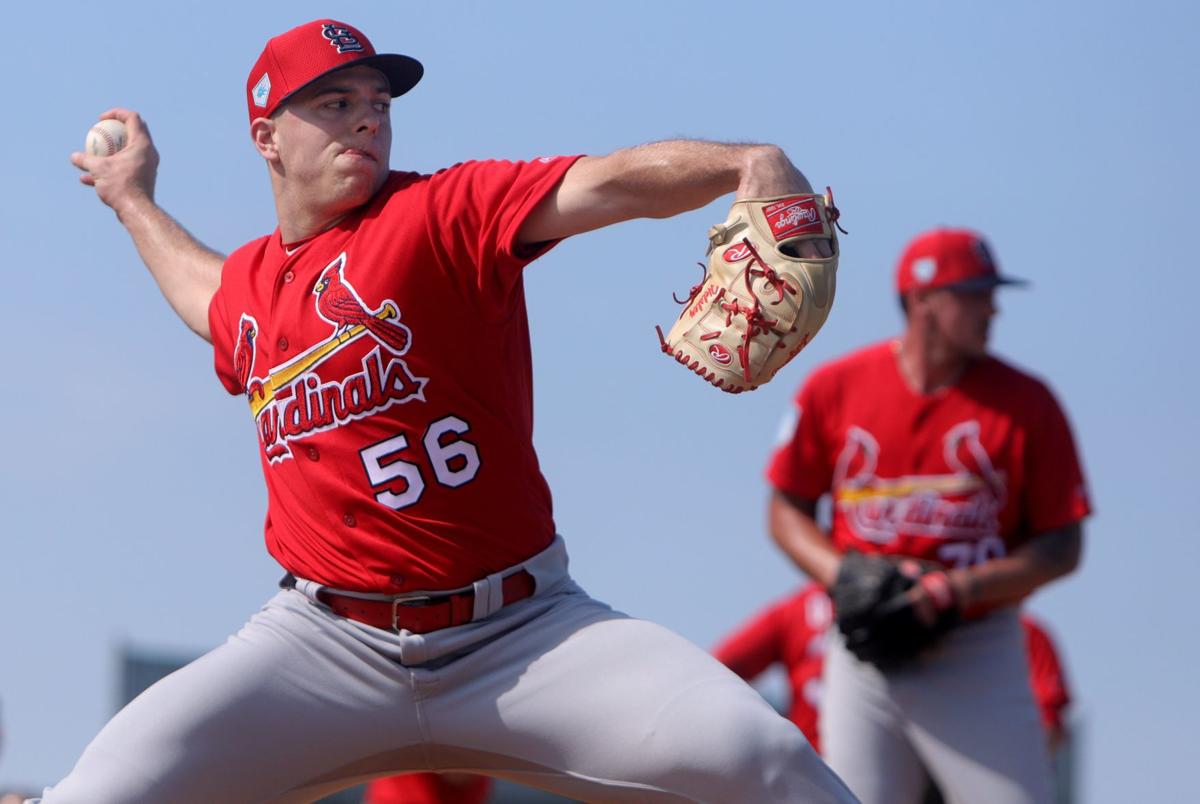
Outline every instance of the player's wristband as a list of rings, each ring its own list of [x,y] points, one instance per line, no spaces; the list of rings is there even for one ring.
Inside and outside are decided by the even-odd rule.
[[[948,578],[944,572],[936,571],[921,576],[918,582],[931,599],[938,611],[945,611],[955,606],[956,602],[954,590]]]

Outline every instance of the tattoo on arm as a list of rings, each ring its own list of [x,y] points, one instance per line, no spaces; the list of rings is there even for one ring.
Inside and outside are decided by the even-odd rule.
[[[1073,523],[1061,528],[1039,534],[1028,544],[1027,548],[1039,566],[1055,577],[1071,572],[1078,565],[1082,551],[1082,530],[1079,523]]]
[[[794,508],[815,520],[817,511],[818,500],[795,496],[778,490],[777,494],[786,501]]]

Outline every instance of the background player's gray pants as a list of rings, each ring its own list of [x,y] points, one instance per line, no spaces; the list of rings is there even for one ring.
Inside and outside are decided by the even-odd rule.
[[[885,674],[849,654],[836,631],[831,632],[823,679],[824,690],[819,726],[825,758],[865,804],[919,804],[925,794],[928,770],[950,804],[1044,804],[1052,801],[1052,771],[1047,739],[1032,694],[1022,632],[1016,610],[1007,609],[957,628],[935,647],[904,668]]]
[[[45,792],[45,804],[302,802],[389,772],[432,769],[484,772],[589,801],[842,802],[855,800],[787,720],[779,717],[752,689],[701,650],[664,628],[617,613],[583,593],[568,577],[565,551],[560,540],[524,565],[538,579],[536,596],[503,609],[485,620],[424,635],[396,634],[341,619],[300,591],[282,590],[229,642],[153,686],[122,710],[90,744],[69,777]]]

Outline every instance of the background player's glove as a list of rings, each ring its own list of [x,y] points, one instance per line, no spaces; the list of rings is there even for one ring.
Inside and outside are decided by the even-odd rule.
[[[659,328],[661,350],[724,391],[736,393],[763,385],[810,341],[826,320],[833,301],[839,252],[835,227],[839,215],[828,189],[825,195],[805,194],[774,198],[746,199],[735,202],[726,221],[709,229],[708,265],[702,282],[692,288],[681,315],[665,338]],[[831,257],[800,257],[800,243],[820,239],[829,240]]]
[[[889,669],[899,666],[935,642],[960,620],[960,611],[951,586],[944,572],[928,569],[915,560],[870,556],[851,551],[843,557],[831,594],[838,624],[848,650],[861,660]],[[911,590],[919,584],[933,603],[933,615],[931,620],[917,612]]]

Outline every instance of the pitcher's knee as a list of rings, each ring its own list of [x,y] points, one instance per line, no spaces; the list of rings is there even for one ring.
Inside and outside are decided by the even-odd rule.
[[[858,800],[816,753],[797,726],[764,706],[768,711],[756,717],[747,717],[727,734],[727,743],[734,752],[726,783],[720,786],[721,795],[705,799],[714,802],[826,802],[832,804],[854,803]]]
[[[744,796],[749,791],[761,791],[761,801],[787,801],[783,794],[787,789],[787,781],[796,770],[820,762],[801,732],[794,724],[772,711],[768,711],[753,717],[744,717],[724,734],[731,756],[727,774]]]
[[[687,736],[679,745],[691,745],[691,756],[680,757],[687,765],[689,795],[698,801],[735,804],[751,801],[764,803],[801,801],[828,802],[854,801],[848,790],[815,753],[798,727],[775,712],[755,693],[747,689],[746,695],[714,696],[707,700],[703,716],[687,724]]]

